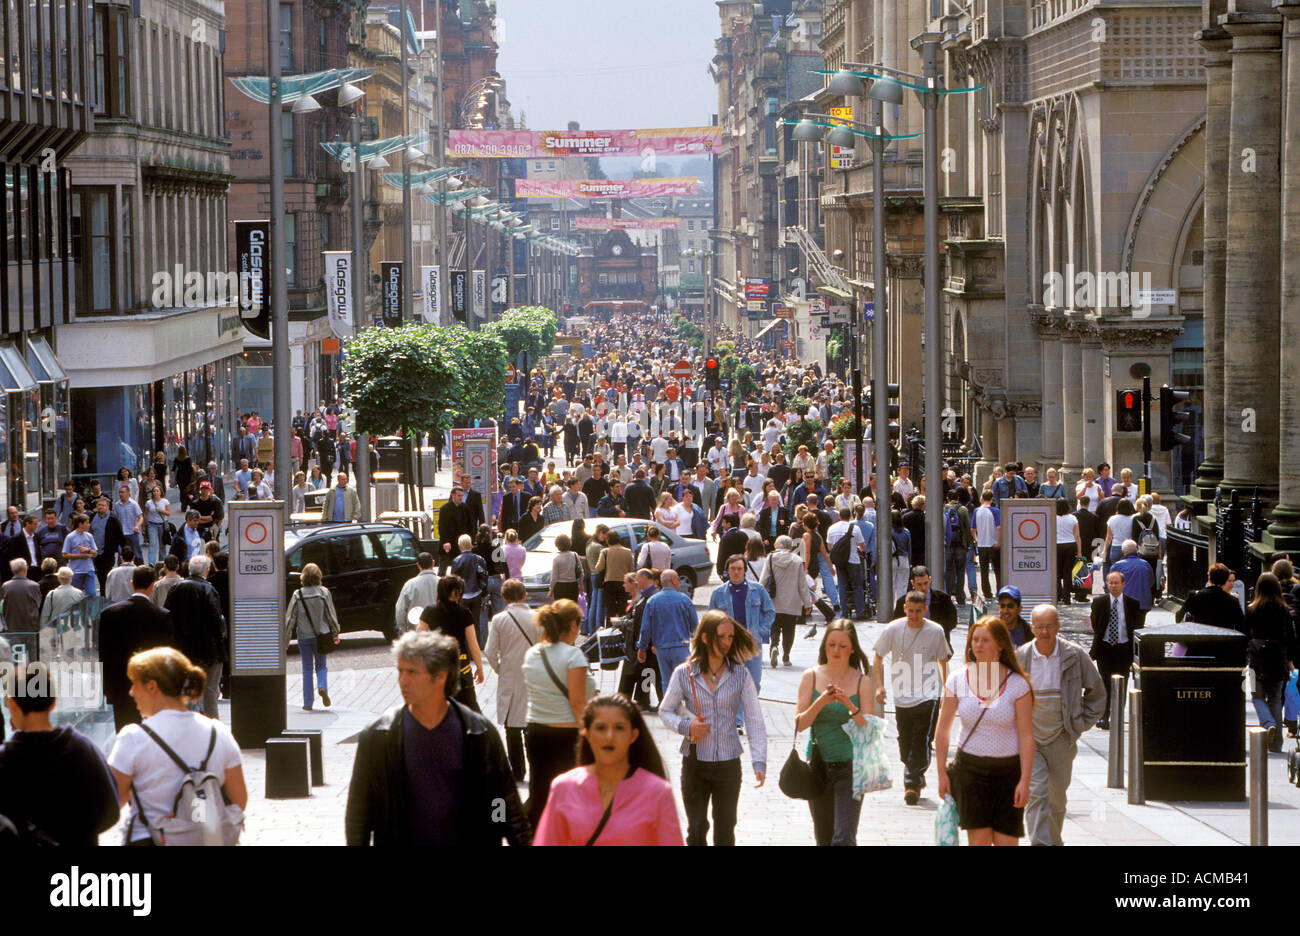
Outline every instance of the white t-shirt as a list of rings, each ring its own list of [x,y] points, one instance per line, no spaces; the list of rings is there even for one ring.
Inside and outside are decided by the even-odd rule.
[[[874,647],[874,653],[889,658],[890,692],[896,707],[908,707],[939,698],[941,681],[938,661],[950,659],[950,655],[942,626],[926,618],[920,629],[911,629],[905,617],[893,621],[883,630]]]
[[[170,814],[185,775],[164,750],[137,725],[127,725],[118,735],[108,759],[109,766],[131,777],[135,793],[130,800],[130,819],[137,819],[137,796],[149,821],[155,821]],[[165,709],[145,719],[143,723],[158,735],[187,765],[198,768],[206,754],[212,731],[216,729],[216,743],[206,769],[223,779],[226,771],[241,764],[241,752],[230,731],[225,725],[196,712]],[[148,831],[141,821],[133,821],[131,841],[150,838]]]
[[[997,540],[998,518],[991,506],[983,505],[974,512],[974,523],[976,530],[976,545],[980,548],[992,548]]]
[[[976,686],[986,697],[997,691],[999,684],[979,685],[979,664],[970,664],[950,675],[945,686],[945,696],[956,696],[958,703],[957,713],[962,725],[957,747],[967,754],[982,757],[1009,757],[1019,755],[1019,743],[1015,717],[1015,702],[1031,690],[1028,682],[1016,673],[1009,674],[1001,692],[987,704],[982,703],[976,692]],[[987,712],[972,736],[971,731],[985,707]],[[991,677],[986,677],[985,682],[992,682]]]
[[[663,465],[666,461],[669,444],[667,440],[661,436],[656,436],[650,443],[652,460]]]
[[[1075,532],[1078,526],[1078,519],[1069,513],[1056,517],[1056,544],[1072,544],[1075,540]]]
[[[1095,515],[1098,511],[1099,504],[1103,494],[1100,484],[1094,483],[1087,485],[1079,492],[1081,496],[1086,495],[1089,499],[1087,509]]]
[[[1111,532],[1111,549],[1118,549],[1125,540],[1132,538],[1132,515],[1127,516],[1116,514],[1107,519],[1107,526]]]

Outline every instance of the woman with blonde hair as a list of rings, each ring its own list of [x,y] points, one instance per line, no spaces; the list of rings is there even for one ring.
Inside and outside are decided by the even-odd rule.
[[[340,628],[331,592],[322,585],[322,571],[316,563],[306,563],[300,574],[300,588],[291,596],[284,623],[284,641],[287,649],[290,641],[297,637],[303,677],[303,711],[312,711],[314,698],[313,675],[323,703],[328,708],[331,704],[328,689],[327,655],[340,641]]]
[[[528,702],[525,732],[525,743],[530,781],[530,795],[527,808],[531,822],[536,826],[546,805],[552,779],[575,767],[576,747],[587,699],[595,694],[595,684],[589,673],[586,656],[575,644],[580,631],[582,612],[574,601],[562,599],[539,608],[535,619],[543,631],[541,639],[525,653],[522,667]]]
[[[1088,496],[1087,510],[1095,515],[1098,511],[1098,505],[1105,495],[1100,484],[1097,483],[1095,471],[1091,467],[1083,469],[1080,480],[1075,487],[1076,498]]]
[[[664,490],[659,498],[659,505],[654,517],[656,522],[671,530],[676,531],[678,526],[679,520],[676,501],[670,491]]]
[[[945,684],[935,739],[940,798],[951,792],[957,804],[960,827],[967,830],[968,845],[1015,845],[1024,834],[1023,809],[1027,802],[1035,749],[1032,725],[1033,693],[1027,676],[1019,662],[1005,624],[996,616],[983,616],[969,629],[965,667],[950,674]],[[950,733],[955,716],[962,720],[957,752],[951,766],[947,762]]]
[[[744,516],[745,508],[743,501],[743,494],[741,488],[733,487],[728,490],[724,501],[720,506],[711,525],[711,531],[715,539],[719,537],[723,522],[722,518],[729,514],[734,514],[739,518]]]
[[[108,761],[117,785],[120,805],[131,804],[124,845],[146,845],[163,844],[161,828],[171,816],[184,778],[189,772],[176,762],[202,768],[221,777],[223,794],[231,805],[222,810],[221,827],[225,844],[235,844],[248,796],[241,764],[241,752],[228,727],[189,708],[192,703],[202,699],[206,681],[205,670],[171,647],[159,647],[133,655],[126,666],[131,685],[130,693],[143,719],[140,724],[126,725],[118,735]]]
[[[1046,470],[1044,483],[1039,487],[1039,498],[1058,499],[1066,499],[1066,489],[1064,484],[1059,482],[1059,472],[1057,468],[1051,466]]]

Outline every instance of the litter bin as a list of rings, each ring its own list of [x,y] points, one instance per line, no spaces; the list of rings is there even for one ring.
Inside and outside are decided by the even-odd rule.
[[[1146,627],[1136,633],[1137,681],[1142,693],[1142,740],[1144,793],[1147,799],[1174,801],[1245,801],[1246,793],[1244,669],[1246,665],[1246,636],[1233,629],[1186,622]]]
[[[400,474],[395,471],[379,471],[374,474],[373,481],[375,489],[375,507],[377,513],[394,512],[400,510]]]
[[[374,444],[378,456],[379,470],[391,472],[405,472],[407,468],[407,453],[408,441],[400,436],[381,436],[376,438]]]

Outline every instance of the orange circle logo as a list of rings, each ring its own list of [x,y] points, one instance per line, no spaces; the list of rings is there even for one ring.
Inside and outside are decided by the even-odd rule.
[[[1036,519],[1029,517],[1021,520],[1017,528],[1018,535],[1024,540],[1029,541],[1034,541],[1040,536],[1042,529],[1040,525]],[[1032,529],[1032,533],[1026,532],[1027,529]]]
[[[266,540],[269,533],[266,524],[260,521],[253,521],[245,525],[244,530],[244,537],[247,543],[251,545],[259,545]]]

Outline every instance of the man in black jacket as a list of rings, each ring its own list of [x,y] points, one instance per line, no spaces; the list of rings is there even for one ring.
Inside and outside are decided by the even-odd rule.
[[[646,480],[646,473],[644,468],[637,468],[634,476],[634,480],[625,487],[624,496],[628,505],[627,509],[629,516],[644,519],[651,519],[656,505],[654,490]]]
[[[188,559],[189,578],[175,584],[168,592],[164,606],[171,614],[175,629],[177,648],[195,664],[205,669],[207,677],[203,698],[203,713],[212,718],[219,718],[218,699],[222,670],[228,659],[226,623],[217,591],[207,580],[211,561],[206,555],[195,555]]]
[[[1101,499],[1098,505],[1097,516],[1104,527],[1110,517],[1117,513],[1119,502],[1127,497],[1126,488],[1122,485],[1116,485],[1112,490],[1110,495]]]
[[[451,489],[449,501],[440,508],[438,518],[439,547],[438,552],[439,571],[441,575],[458,553],[458,540],[461,535],[475,536],[477,532],[477,523],[471,519],[463,501],[463,491],[459,486]]]
[[[471,536],[476,535],[479,524],[486,522],[482,495],[472,487],[472,477],[466,473],[461,473],[459,483],[462,493],[462,500],[472,525],[470,530]]]
[[[451,698],[459,684],[459,646],[455,639],[436,633],[411,631],[392,647],[404,704],[388,711],[360,733],[345,813],[345,833],[347,845],[454,846],[473,848],[500,844],[503,838],[512,846],[529,846],[533,838],[499,734],[487,719]]]
[[[726,513],[723,517],[723,525],[726,531],[720,539],[717,551],[717,568],[719,577],[724,580],[727,578],[726,565],[729,558],[733,555],[740,555],[744,557],[749,540],[749,536],[739,528],[740,515]]]
[[[107,575],[117,563],[118,552],[126,541],[120,522],[110,511],[110,504],[107,497],[101,497],[95,503],[91,521],[90,530],[96,541],[97,554],[94,561],[95,570],[99,585],[99,594],[104,594]]]
[[[499,513],[499,531],[503,536],[507,530],[518,528],[519,521],[527,511],[527,507],[530,497],[523,493],[519,478],[511,476],[508,480],[508,492],[504,494]]]
[[[1136,599],[1124,594],[1124,577],[1122,572],[1113,569],[1106,577],[1107,593],[1093,598],[1091,608],[1091,624],[1094,636],[1089,656],[1096,662],[1104,682],[1107,695],[1105,712],[1097,727],[1108,730],[1112,675],[1123,675],[1127,687],[1127,678],[1133,659],[1133,633],[1143,626],[1145,614]]]
[[[649,599],[659,591],[657,580],[651,569],[640,568],[634,574],[631,615],[631,628],[625,638],[628,653],[622,672],[618,691],[632,700],[645,711],[656,712],[658,707],[653,706],[646,677],[652,678],[656,693],[655,699],[662,698],[662,680],[654,650],[647,650],[645,662],[638,662],[635,650],[640,634],[645,607]]]
[[[1106,523],[1089,509],[1089,497],[1085,494],[1078,498],[1079,509],[1073,514],[1077,521],[1080,540],[1085,558],[1090,562],[1094,559],[1104,545],[1106,533]],[[1088,601],[1088,596],[1083,590],[1075,590],[1075,598],[1079,601]]]
[[[1235,575],[1224,563],[1216,563],[1209,568],[1207,587],[1191,594],[1177,616],[1178,621],[1188,620],[1198,623],[1245,631],[1244,615],[1239,602],[1232,589],[1236,579]]]
[[[952,647],[950,635],[957,623],[957,613],[955,604],[949,595],[931,587],[933,578],[927,566],[917,565],[911,569],[911,589],[919,592],[926,596],[926,605],[924,617],[937,623],[942,627],[951,652]],[[896,599],[894,611],[894,619],[907,616],[904,607],[905,594]]]
[[[51,726],[50,713],[55,704],[54,689],[57,679],[43,671],[44,663],[29,663],[17,665],[13,677],[22,683],[23,691],[7,695],[6,702],[16,734],[0,748],[0,814],[18,829],[19,843],[29,845],[98,846],[98,836],[115,825],[120,815],[117,789],[103,755],[89,738],[69,725]]]
[[[130,682],[127,676],[127,663],[133,654],[157,647],[175,645],[175,632],[170,612],[154,604],[152,597],[156,576],[152,566],[137,566],[132,573],[133,596],[104,609],[100,618],[100,659],[102,664],[104,696],[114,709],[115,727],[119,732],[125,725],[141,723],[141,717],[133,699],[129,696]]]

